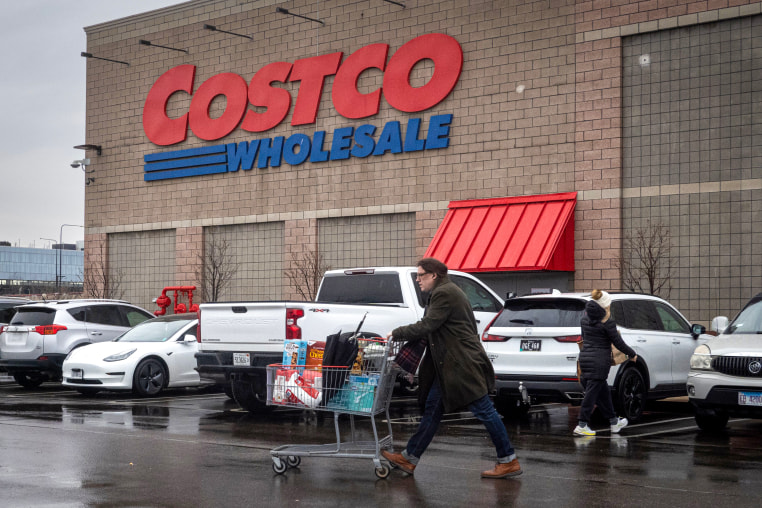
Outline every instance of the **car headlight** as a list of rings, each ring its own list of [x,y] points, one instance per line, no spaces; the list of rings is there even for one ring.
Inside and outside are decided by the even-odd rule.
[[[694,370],[712,370],[711,363],[712,358],[710,349],[706,344],[698,346],[695,350],[690,360],[690,368]]]
[[[136,349],[131,350],[109,356],[104,358],[103,361],[110,362],[120,361],[126,359],[136,351]]]

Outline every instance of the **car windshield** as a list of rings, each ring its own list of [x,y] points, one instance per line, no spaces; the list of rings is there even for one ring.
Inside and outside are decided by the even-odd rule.
[[[559,298],[548,299],[540,298],[514,298],[506,301],[503,310],[492,325],[494,327],[524,327],[528,326],[541,327],[579,327],[584,310],[585,301],[577,299]]]
[[[121,342],[162,342],[166,341],[182,328],[194,320],[190,319],[188,320],[175,320],[171,321],[159,320],[149,320],[127,331],[115,340]]]
[[[737,333],[742,334],[762,334],[762,298],[758,299],[754,298],[738,315],[727,328],[724,333],[729,334]]]

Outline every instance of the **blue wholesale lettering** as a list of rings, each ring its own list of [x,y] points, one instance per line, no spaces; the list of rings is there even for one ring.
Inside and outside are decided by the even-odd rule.
[[[433,115],[423,136],[421,118],[410,118],[404,128],[399,121],[389,121],[380,130],[372,124],[365,124],[358,127],[342,127],[334,130],[329,141],[326,131],[315,131],[312,136],[302,133],[295,133],[288,137],[281,136],[200,148],[145,155],[144,180],[149,181],[228,172],[249,171],[255,166],[260,169],[281,167],[282,162],[292,166],[300,165],[309,159],[313,163],[317,163],[385,155],[445,148],[449,146],[453,114]]]

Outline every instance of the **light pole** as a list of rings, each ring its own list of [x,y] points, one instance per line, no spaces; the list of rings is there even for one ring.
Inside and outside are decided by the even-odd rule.
[[[54,260],[54,264],[55,276],[57,282],[58,280],[58,271],[57,256],[55,262]],[[42,238],[42,237],[40,239],[49,241],[53,242],[54,245],[56,241],[55,239],[47,238]],[[51,246],[52,248],[52,243]]]
[[[62,270],[62,255],[61,251],[62,247],[62,231],[64,227],[84,227],[83,225],[61,224],[59,232],[59,241],[58,264],[58,274],[56,278],[56,283],[57,291],[60,287],[61,281],[63,277]]]

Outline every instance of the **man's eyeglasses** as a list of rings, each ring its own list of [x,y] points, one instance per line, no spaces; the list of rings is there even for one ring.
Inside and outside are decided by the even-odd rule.
[[[424,272],[422,273],[418,272],[416,277],[417,281],[419,279],[423,279],[424,276],[428,274],[430,274],[433,272]]]

